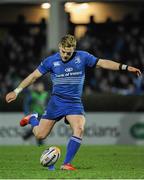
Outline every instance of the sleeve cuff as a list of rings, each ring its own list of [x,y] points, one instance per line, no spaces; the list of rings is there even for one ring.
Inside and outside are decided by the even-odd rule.
[[[98,58],[95,63],[92,67],[96,67],[97,64],[99,60],[99,58]]]

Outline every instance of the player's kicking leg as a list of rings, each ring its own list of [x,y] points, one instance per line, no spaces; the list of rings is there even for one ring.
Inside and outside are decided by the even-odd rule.
[[[83,115],[69,115],[66,117],[68,122],[69,122],[71,127],[73,131],[73,135],[69,140],[67,147],[67,150],[65,159],[63,165],[61,167],[62,170],[75,170],[77,169],[70,164],[71,162],[74,158],[80,147],[82,141],[83,131],[84,131],[85,119]]]
[[[51,131],[53,127],[56,122],[55,120],[45,119],[41,119],[39,123],[39,120],[37,119],[38,115],[39,114],[35,113],[24,117],[20,122],[20,126],[25,126],[29,124],[32,126],[33,130],[33,132],[36,138],[39,139],[44,139],[48,136]]]
[[[25,117],[20,121],[20,125],[23,126],[25,126],[29,124],[31,125],[33,129],[33,133],[37,139],[45,139],[50,133],[53,127],[56,122],[55,120],[43,119],[40,120],[40,123],[37,118],[38,116],[38,114],[36,113],[33,114],[29,115]],[[49,170],[53,170],[55,169],[54,165],[52,168],[52,166],[47,168],[49,168]]]

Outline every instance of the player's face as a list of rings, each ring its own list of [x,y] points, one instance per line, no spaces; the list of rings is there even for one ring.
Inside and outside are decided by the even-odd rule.
[[[60,55],[63,61],[66,61],[70,59],[73,54],[75,49],[73,48],[75,47],[69,47],[71,48],[67,47],[63,48],[64,47],[59,46]]]

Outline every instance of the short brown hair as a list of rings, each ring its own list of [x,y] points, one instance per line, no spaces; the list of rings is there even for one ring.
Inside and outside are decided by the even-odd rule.
[[[61,45],[63,48],[68,47],[68,48],[73,47],[75,48],[76,46],[76,38],[72,35],[68,34],[66,35],[63,37],[62,37],[60,42],[59,45]]]

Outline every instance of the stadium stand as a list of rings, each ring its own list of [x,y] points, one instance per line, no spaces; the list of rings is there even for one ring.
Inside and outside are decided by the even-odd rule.
[[[31,24],[27,23],[25,18],[22,14],[18,18],[17,23],[5,24],[6,25],[0,24],[0,30],[5,29],[5,33],[1,35],[0,40],[0,88],[1,86],[0,92],[1,96],[11,89],[15,88],[18,83],[22,79],[36,67],[44,56],[46,41],[46,24],[44,19],[37,24]],[[82,49],[90,52],[98,57],[115,60],[124,63],[135,66],[141,69],[144,62],[144,45],[143,20],[144,13],[143,11],[135,17],[131,15],[127,15],[122,21],[118,22],[113,22],[110,18],[104,23],[94,23],[92,16],[90,22],[87,26],[87,30],[85,34],[78,42],[78,49]],[[137,78],[133,75],[121,72],[114,72],[97,69],[89,70],[88,68],[87,73],[87,77],[85,85],[85,93],[87,94],[100,92],[109,93],[113,93],[127,95],[136,95],[143,94],[144,86],[143,77]],[[26,65],[27,69],[22,68]],[[74,31],[74,26],[72,26],[72,27]]]

